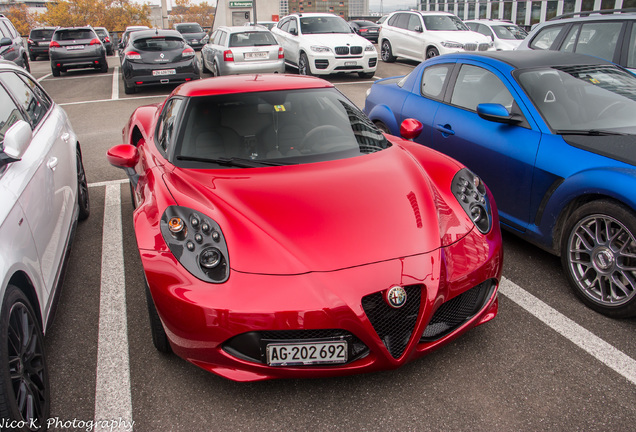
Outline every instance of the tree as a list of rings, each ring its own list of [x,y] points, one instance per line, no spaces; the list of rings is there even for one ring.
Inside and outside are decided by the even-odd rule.
[[[171,16],[173,19],[173,23],[188,22],[196,22],[203,26],[211,26],[216,7],[210,5],[206,2],[201,2],[203,3],[193,5],[190,0],[175,0],[176,4],[172,7]]]
[[[95,27],[102,26],[112,31],[123,31],[128,25],[150,25],[150,7],[149,3],[141,4],[133,3],[129,0],[61,0],[56,3],[48,3],[46,12],[38,18],[42,23],[52,26],[78,26],[91,25]]]
[[[36,27],[38,24],[37,20],[38,14],[33,12],[29,12],[28,7],[24,4],[18,4],[10,7],[5,13],[5,14],[13,24],[20,35],[25,36],[29,35],[30,29]]]

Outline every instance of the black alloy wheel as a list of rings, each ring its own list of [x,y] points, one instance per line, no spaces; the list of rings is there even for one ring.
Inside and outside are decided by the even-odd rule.
[[[390,63],[395,62],[396,58],[392,53],[392,48],[390,43],[387,39],[382,42],[381,49],[381,59],[385,62]]]
[[[298,70],[300,75],[312,76],[313,75],[311,71],[309,61],[307,56],[305,53],[301,53],[299,60],[298,66]]]
[[[46,422],[49,417],[50,405],[50,393],[48,372],[45,359],[43,334],[33,309],[23,292],[17,287],[13,285],[8,285],[5,293],[0,320],[0,417],[14,422],[20,428],[11,430],[32,431],[46,429]]]
[[[426,59],[428,59],[439,56],[439,52],[436,47],[431,47],[427,49],[426,54]]]

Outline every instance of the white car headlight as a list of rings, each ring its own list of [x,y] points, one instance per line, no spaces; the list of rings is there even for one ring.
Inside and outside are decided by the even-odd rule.
[[[365,47],[365,51],[368,52],[376,51],[375,47],[371,44],[370,44]]]
[[[441,45],[447,48],[464,48],[464,46],[462,43],[451,41],[443,41],[442,40]]]
[[[326,46],[317,46],[315,45],[310,47],[311,50],[318,53],[327,53],[332,51],[331,48],[330,48]]]

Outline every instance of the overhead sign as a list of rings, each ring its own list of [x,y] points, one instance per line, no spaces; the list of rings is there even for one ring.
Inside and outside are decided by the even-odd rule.
[[[232,8],[250,8],[254,5],[252,5],[252,0],[246,0],[242,1],[229,1],[229,7]]]

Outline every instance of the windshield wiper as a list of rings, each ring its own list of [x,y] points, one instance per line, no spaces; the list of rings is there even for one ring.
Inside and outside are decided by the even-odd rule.
[[[279,166],[290,165],[286,164],[273,162],[258,160],[254,160],[234,157],[228,158],[206,158],[180,155],[176,157],[177,160],[201,162],[218,164],[218,165],[242,168],[252,168],[266,166]]]
[[[574,135],[595,136],[625,136],[630,134],[613,131],[609,130],[593,129],[587,130],[556,130],[555,133],[563,135]]]

